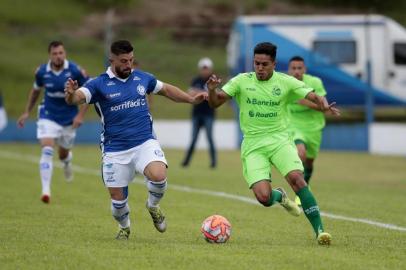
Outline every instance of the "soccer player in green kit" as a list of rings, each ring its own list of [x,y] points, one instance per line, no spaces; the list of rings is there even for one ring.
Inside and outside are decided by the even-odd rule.
[[[324,114],[317,105],[310,101],[305,99],[302,99],[287,106],[290,114],[289,119],[289,123],[294,141],[296,145],[300,159],[301,159],[304,167],[304,179],[308,185],[313,171],[313,163],[318,154],[320,148],[322,136],[322,131],[325,125],[325,118]],[[320,96],[326,96],[326,91],[320,78],[306,74],[306,68],[303,57],[295,56],[289,60],[288,74],[305,83],[306,86],[314,89],[315,93]],[[327,113],[338,116],[340,113],[338,109],[333,106]],[[295,201],[300,207],[301,205],[300,198],[296,196]]]
[[[255,72],[242,73],[233,78],[220,89],[221,80],[213,74],[207,82],[209,93],[209,103],[211,107],[217,108],[233,97],[240,107],[240,124],[244,137],[241,148],[241,156],[243,167],[243,174],[250,189],[252,189],[258,201],[267,207],[279,202],[291,215],[299,216],[301,211],[295,203],[289,199],[285,191],[281,188],[271,189],[271,165],[275,166],[286,179],[294,191],[301,198],[303,211],[313,227],[318,243],[322,245],[329,245],[331,241],[331,235],[324,231],[319,208],[313,195],[308,188],[303,176],[303,165],[298,155],[297,150],[289,134],[287,118],[287,105],[297,100],[307,99],[318,105],[322,111],[330,110],[333,106],[328,104],[325,98],[314,93],[313,89],[306,87],[304,83],[288,75],[274,71],[277,46],[267,42],[257,44],[254,50],[254,57],[253,61]]]

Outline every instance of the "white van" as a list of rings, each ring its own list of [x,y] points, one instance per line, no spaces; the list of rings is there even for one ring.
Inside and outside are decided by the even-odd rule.
[[[257,43],[265,41],[271,42],[278,46],[277,59],[277,70],[286,72],[289,59],[293,56],[298,55],[304,58],[310,74],[314,74],[322,79],[328,91],[328,97],[341,105],[363,105],[369,87],[367,83],[368,76],[367,67],[368,60],[371,68],[370,82],[374,93],[374,105],[406,105],[406,29],[388,17],[377,15],[350,15],[274,16],[268,16],[242,16],[237,18],[232,29],[228,45],[228,65],[232,75],[252,70],[252,56],[253,49]]]

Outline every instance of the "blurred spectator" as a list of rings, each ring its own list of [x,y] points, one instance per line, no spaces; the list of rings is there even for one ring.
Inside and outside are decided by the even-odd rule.
[[[209,145],[209,150],[211,162],[210,165],[211,168],[215,168],[217,163],[216,158],[216,151],[213,139],[213,125],[215,118],[215,114],[214,109],[210,108],[208,103],[209,102],[205,101],[197,105],[194,105],[192,109],[192,140],[188,149],[185,157],[182,163],[182,167],[187,167],[191,160],[195,147],[200,129],[203,126],[206,130],[207,138]],[[213,63],[211,59],[207,58],[203,58],[199,60],[198,65],[199,75],[193,79],[189,92],[191,95],[195,95],[203,91],[207,91],[206,83],[208,79],[213,73]]]
[[[0,133],[7,125],[7,115],[5,109],[3,105],[3,100],[1,90],[0,92]]]

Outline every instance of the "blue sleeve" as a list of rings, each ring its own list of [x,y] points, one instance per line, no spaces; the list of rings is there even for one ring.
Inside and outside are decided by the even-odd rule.
[[[79,66],[75,64],[76,65],[72,65],[73,80],[77,80],[79,85],[80,86],[84,85],[89,79],[89,78],[85,71]]]
[[[79,86],[81,86],[85,84],[89,79],[89,78],[85,72],[84,70],[83,70],[79,67],[78,67],[76,80],[78,81]]]
[[[148,74],[149,76],[149,80],[146,93],[149,94],[153,92],[154,91],[157,84],[157,80],[152,74]]]
[[[43,73],[41,69],[41,67],[40,67],[36,70],[35,75],[35,85],[39,88],[44,87],[43,77]]]
[[[93,78],[95,79],[90,79],[82,86],[87,89],[88,89],[91,95],[91,98],[89,104],[93,104],[101,100],[100,99],[98,88],[99,82],[99,78]]]

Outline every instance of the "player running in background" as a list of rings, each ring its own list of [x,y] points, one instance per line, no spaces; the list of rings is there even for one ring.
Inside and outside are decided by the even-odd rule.
[[[3,98],[1,90],[0,91],[0,132],[6,127],[8,122],[7,119],[7,115],[4,106],[3,102]]]
[[[302,161],[304,168],[304,179],[308,185],[313,171],[313,163],[318,154],[320,148],[322,137],[322,131],[325,125],[325,119],[324,112],[321,111],[318,105],[306,99],[302,99],[294,103],[288,105],[288,109],[290,114],[289,119],[289,123],[293,138],[297,148],[299,156]],[[315,93],[320,96],[326,96],[326,91],[320,78],[306,74],[306,68],[303,57],[295,56],[290,59],[289,63],[288,74],[305,83],[306,86],[314,89]],[[338,116],[340,113],[338,109],[333,106],[329,111],[325,112]],[[300,207],[301,205],[300,198],[296,196],[295,201]]]
[[[28,118],[30,113],[34,107],[39,96],[42,88],[45,88],[44,98],[38,109],[37,136],[40,142],[42,148],[42,152],[40,160],[40,173],[42,185],[42,195],[41,200],[45,203],[49,203],[51,194],[51,183],[53,167],[54,144],[59,145],[58,154],[59,158],[63,164],[64,174],[67,181],[73,180],[73,174],[71,165],[72,155],[71,149],[73,145],[77,129],[82,123],[87,106],[82,106],[79,112],[77,106],[68,105],[64,99],[64,90],[65,84],[70,77],[77,81],[80,85],[84,84],[88,78],[84,71],[76,64],[66,59],[66,52],[63,43],[59,41],[53,41],[48,45],[49,60],[47,64],[43,64],[36,70],[34,86],[30,92],[27,104],[23,113],[17,121],[17,125],[22,128]]]
[[[203,93],[192,96],[176,87],[158,80],[152,75],[137,69],[132,69],[133,57],[133,48],[130,42],[125,40],[115,41],[111,46],[110,61],[111,65],[106,72],[79,88],[76,82],[70,80],[65,90],[66,96],[66,101],[70,104],[94,103],[101,118],[103,129],[101,136],[102,164],[102,178],[110,194],[112,215],[119,225],[119,230],[116,239],[128,239],[130,232],[130,224],[128,198],[128,185],[133,179],[136,172],[144,175],[149,194],[146,207],[152,218],[155,228],[160,232],[164,232],[167,226],[164,215],[160,208],[159,203],[163,196],[167,187],[167,162],[159,143],[153,134],[152,121],[145,95],[156,94],[164,96],[176,102],[197,104],[208,98],[207,94]]]
[[[313,101],[321,110],[326,111],[331,109],[325,98],[315,94],[311,88],[306,87],[304,83],[290,76],[274,71],[277,46],[267,42],[257,44],[254,50],[254,63],[255,72],[243,73],[233,78],[219,90],[216,89],[222,81],[214,75],[208,80],[209,98],[209,104],[213,107],[217,108],[231,98],[235,99],[240,109],[240,126],[244,135],[241,151],[241,157],[243,165],[243,174],[250,189],[252,189],[258,201],[267,207],[279,202],[291,215],[299,216],[301,211],[295,203],[289,199],[285,191],[281,188],[271,189],[271,165],[275,166],[286,179],[294,191],[301,199],[304,212],[312,226],[319,244],[331,244],[331,235],[324,231],[319,208],[315,199],[303,178],[303,166],[296,149],[289,135],[286,106],[292,102],[304,98]]]

